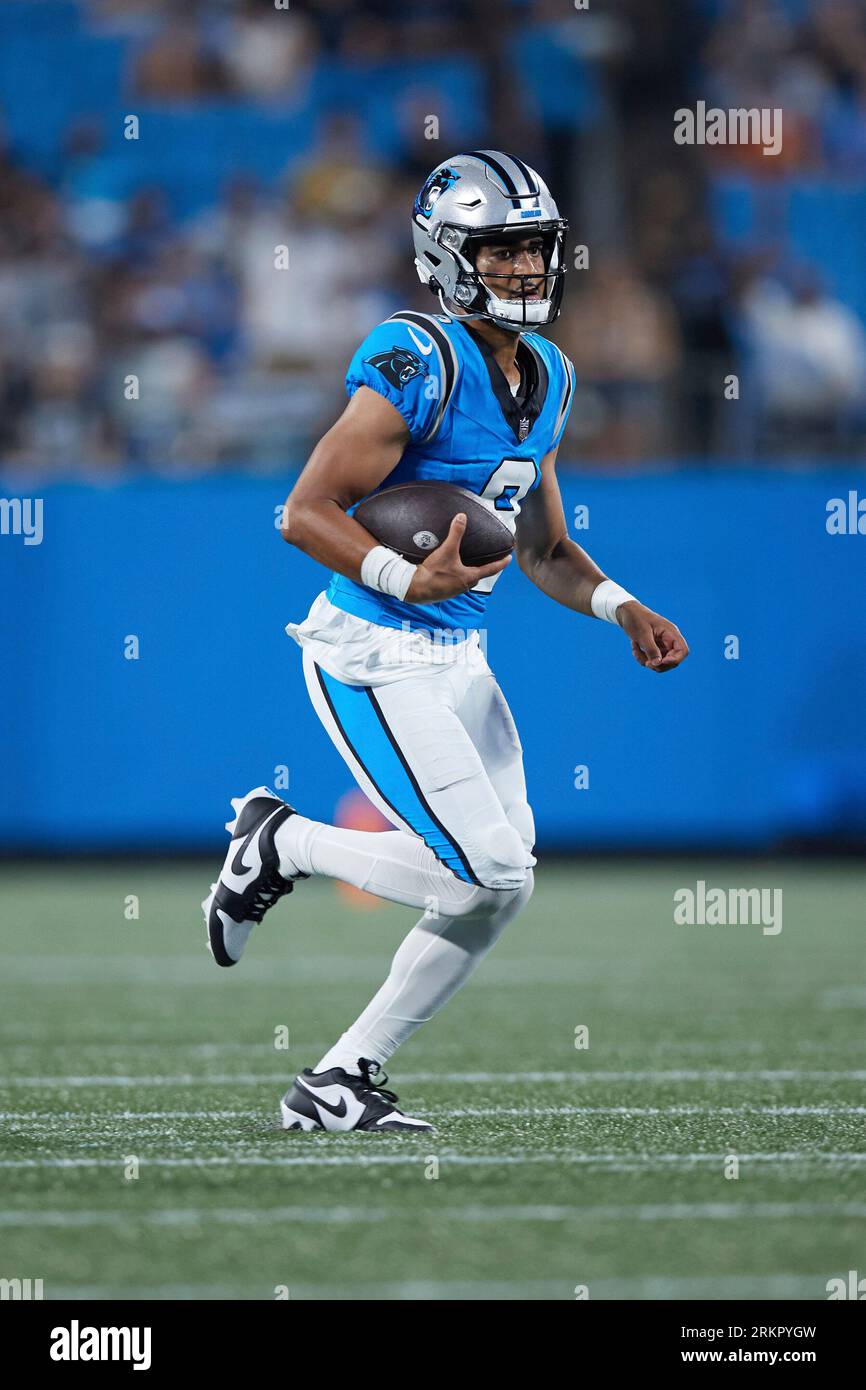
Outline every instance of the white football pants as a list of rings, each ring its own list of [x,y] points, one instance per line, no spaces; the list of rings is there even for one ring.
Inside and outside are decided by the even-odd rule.
[[[353,642],[327,646],[315,640],[302,641],[305,678],[314,708],[361,789],[396,829],[378,833],[339,828],[298,815],[288,819],[276,836],[284,868],[335,877],[381,897],[422,909],[424,914],[397,950],[388,979],[362,1014],[318,1064],[317,1072],[337,1065],[356,1072],[361,1056],[382,1063],[465,982],[506,925],[527,902],[532,890],[534,826],[526,796],[521,747],[510,711],[474,636],[440,660],[421,660],[379,668],[365,657],[366,684],[359,683],[359,666],[339,657]],[[367,646],[393,644],[395,633],[341,612],[334,620],[351,639],[361,633]]]

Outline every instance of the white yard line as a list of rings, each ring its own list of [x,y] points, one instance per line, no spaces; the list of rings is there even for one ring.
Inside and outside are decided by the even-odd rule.
[[[866,1081],[866,1070],[821,1071],[796,1069],[719,1070],[705,1069],[670,1069],[642,1071],[607,1071],[491,1072],[471,1072],[442,1074],[434,1072],[408,1073],[399,1077],[401,1084],[410,1084],[442,1081],[472,1084],[510,1084],[613,1083],[628,1082],[647,1083],[784,1081]]]
[[[675,1277],[653,1276],[592,1279],[588,1287],[593,1300],[729,1300],[734,1298],[787,1300],[825,1298],[827,1281],[835,1275],[826,1271],[813,1274],[727,1275]],[[438,1300],[458,1301],[540,1299],[574,1301],[575,1280],[563,1279],[462,1280],[410,1279],[385,1283],[365,1280],[341,1284],[308,1284],[292,1282],[289,1287],[292,1300],[314,1301],[357,1300],[389,1301]],[[46,1297],[60,1301],[240,1300],[273,1301],[273,1291],[263,1279],[262,1286],[248,1278],[236,1284],[167,1284],[147,1286],[125,1285],[46,1285]]]
[[[818,997],[817,1006],[823,1009],[866,1009],[866,985],[843,985],[825,989]]]
[[[585,1206],[553,1204],[441,1207],[433,1207],[422,1214],[437,1221],[480,1224],[521,1222],[538,1223],[584,1222],[593,1220],[655,1222],[693,1220],[723,1221],[734,1220],[788,1220],[798,1218],[866,1219],[866,1202],[775,1202],[745,1203],[718,1202],[706,1203],[634,1204]],[[220,1225],[271,1225],[283,1222],[305,1224],[370,1224],[395,1220],[392,1207],[346,1206],[317,1207],[293,1206],[267,1209],[200,1208],[170,1209],[140,1213],[128,1210],[7,1212],[0,1214],[0,1225],[6,1228],[50,1226],[81,1227],[98,1225],[127,1226],[137,1224],[161,1226]],[[417,1221],[419,1213],[414,1211],[406,1215]]]
[[[804,1070],[798,1069],[729,1071],[700,1069],[646,1071],[422,1072],[401,1074],[397,1079],[401,1085],[428,1084],[535,1084],[583,1084],[723,1082],[866,1082],[866,1070]],[[254,1085],[287,1082],[294,1069],[288,1065],[284,1071],[248,1073],[199,1075],[184,1073],[173,1075],[99,1075],[9,1076],[0,1083],[0,1088],[19,1086],[38,1088],[93,1087]]]
[[[792,1106],[778,1105],[760,1106],[744,1104],[737,1106],[674,1105],[668,1107],[584,1106],[518,1107],[509,1106],[467,1107],[457,1109],[432,1107],[415,1107],[419,1114],[455,1118],[493,1117],[616,1116],[631,1118],[701,1115],[724,1115],[747,1114],[784,1117],[789,1116],[849,1116],[866,1115],[866,1106]]]
[[[0,1111],[0,1121],[31,1121],[37,1124],[56,1128],[57,1122],[62,1121],[66,1124],[71,1121],[79,1120],[92,1130],[96,1127],[141,1120],[152,1121],[169,1119],[212,1120],[246,1118],[262,1118],[253,1110],[182,1110],[124,1111],[95,1114],[92,1110],[78,1110],[36,1111]]]
[[[638,1155],[626,1153],[574,1153],[534,1152],[501,1154],[478,1154],[428,1153],[436,1145],[432,1137],[424,1150],[418,1149],[410,1153],[314,1153],[287,1155],[252,1155],[188,1157],[136,1156],[141,1167],[178,1168],[222,1167],[303,1167],[405,1165],[422,1166],[433,1156],[442,1163],[463,1166],[510,1166],[528,1164],[554,1164],[614,1167],[642,1171],[657,1166],[709,1163],[720,1165],[730,1159],[730,1153],[666,1153]],[[738,1153],[740,1163],[818,1163],[828,1165],[857,1165],[866,1163],[866,1152],[839,1151]],[[126,1164],[126,1156],[112,1157],[55,1157],[0,1159],[0,1169],[122,1169]],[[378,1143],[369,1136],[343,1135],[351,1144]],[[329,1136],[329,1147],[341,1136]]]
[[[733,1106],[691,1105],[674,1105],[662,1107],[596,1106],[488,1106],[452,1108],[445,1106],[414,1107],[419,1114],[444,1119],[494,1117],[537,1118],[564,1116],[607,1116],[628,1118],[736,1115],[845,1117],[866,1115],[866,1106],[850,1105],[743,1105]],[[0,1121],[31,1121],[33,1125],[54,1128],[59,1121],[66,1123],[79,1121],[91,1130],[120,1122],[157,1121],[170,1119],[209,1120],[257,1118],[255,1110],[181,1110],[121,1111],[96,1114],[87,1109],[55,1111],[0,1111]]]
[[[279,1084],[285,1085],[291,1080],[294,1073],[290,1066],[285,1071],[270,1073],[250,1073],[203,1075],[181,1074],[168,1076],[155,1074],[145,1075],[113,1074],[97,1075],[10,1076],[0,1081],[0,1090],[9,1087],[21,1087],[49,1089],[100,1087],[142,1087]]]
[[[250,1042],[219,1039],[206,1042],[139,1034],[135,1025],[123,1025],[124,1040],[120,1042],[113,1031],[106,1031],[102,1041],[90,1041],[75,1047],[78,1054],[103,1052],[138,1054],[143,1048],[180,1052],[186,1055],[217,1056],[222,1053],[254,1053],[262,1057],[275,1053],[272,1038]],[[680,1062],[688,1054],[708,1056],[717,1062],[726,1053],[744,1060],[782,1051],[775,1041],[752,1039],[733,1040],[722,1038],[702,1039],[656,1040],[645,1048],[661,1060],[660,1054],[668,1054]],[[41,1057],[53,1050],[65,1060],[69,1051],[69,1044],[47,1039],[45,1023],[0,1022],[0,1038],[7,1039],[10,1049],[38,1051]],[[813,1039],[786,1041],[783,1051],[786,1055],[826,1053],[827,1043]],[[293,1054],[326,1049],[330,1040],[327,1036],[296,1036],[293,1032],[291,1048]],[[455,1042],[426,1040],[425,1053],[432,1057],[454,1056],[462,1051]],[[864,1043],[856,1038],[833,1039],[833,1053],[850,1052],[864,1054]],[[89,1037],[94,1038],[94,1028],[88,1028]],[[861,989],[866,1000],[866,986]]]

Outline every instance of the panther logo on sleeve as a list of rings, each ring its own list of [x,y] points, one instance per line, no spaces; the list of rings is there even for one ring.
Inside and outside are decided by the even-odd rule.
[[[420,375],[426,375],[427,369],[420,357],[404,347],[395,345],[390,350],[377,353],[364,360],[380,371],[389,383],[397,389],[402,390],[409,381]]]

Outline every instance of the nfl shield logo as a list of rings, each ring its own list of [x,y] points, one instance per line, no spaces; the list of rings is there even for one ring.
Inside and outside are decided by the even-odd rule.
[[[521,417],[519,424],[518,438],[520,442],[525,441],[530,431],[530,423],[528,418]]]

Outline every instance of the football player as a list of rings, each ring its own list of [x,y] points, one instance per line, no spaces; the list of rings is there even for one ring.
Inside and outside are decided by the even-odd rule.
[[[380,1068],[462,986],[533,892],[534,832],[516,726],[482,651],[479,632],[492,591],[509,558],[474,568],[459,559],[466,516],[457,515],[444,542],[417,567],[377,542],[351,515],[355,503],[384,487],[411,480],[438,480],[471,490],[513,530],[517,564],[542,593],[575,612],[620,625],[640,666],[658,674],[676,669],[689,652],[679,629],[610,580],[569,536],[554,467],[575,384],[572,364],[541,333],[559,314],[564,285],[566,224],[540,175],[514,156],[485,149],[456,156],[436,167],[414,201],[412,224],[417,272],[437,298],[441,313],[398,312],[375,328],[353,356],[346,377],[349,405],[316,447],[285,504],[283,538],[334,571],[305,620],[286,629],[301,648],[308,692],[321,722],[359,785],[395,828],[379,833],[337,827],[306,818],[263,786],[232,802],[231,844],[217,883],[203,905],[211,952],[223,967],[237,963],[254,923],[299,881],[318,873],[423,912],[396,952],[388,978],[365,1009],[318,1062],[298,1075],[280,1105],[284,1128],[422,1132],[431,1126],[401,1112]]]

